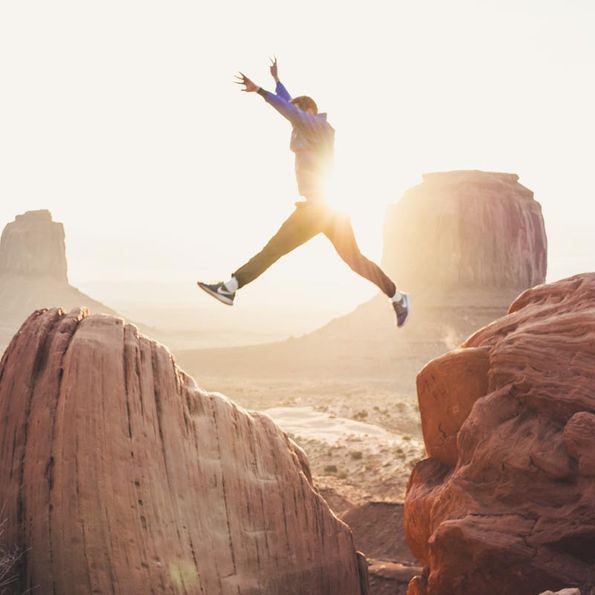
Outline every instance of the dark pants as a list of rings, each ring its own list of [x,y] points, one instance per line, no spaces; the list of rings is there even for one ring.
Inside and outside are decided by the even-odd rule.
[[[324,233],[333,244],[340,257],[357,273],[377,285],[388,297],[392,297],[396,290],[395,285],[385,273],[374,263],[363,256],[358,248],[349,216],[334,210],[322,201],[296,202],[296,209],[283,224],[263,249],[233,274],[241,287],[253,281],[282,256],[290,252],[320,233]]]

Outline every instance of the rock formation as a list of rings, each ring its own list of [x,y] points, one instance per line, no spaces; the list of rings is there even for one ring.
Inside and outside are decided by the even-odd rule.
[[[520,291],[545,281],[546,239],[540,205],[532,197],[532,192],[517,183],[517,175],[476,172],[451,172],[425,175],[422,184],[406,192],[403,198],[388,210],[385,229],[384,265],[399,287],[412,292],[413,307],[411,317],[404,328],[396,332],[393,312],[384,295],[374,298],[350,313],[303,337],[273,344],[227,349],[199,350],[177,354],[192,374],[244,378],[284,378],[294,375],[304,378],[353,377],[390,381],[399,392],[413,394],[415,375],[425,363],[459,344],[476,329],[505,314],[509,304]]]
[[[476,171],[454,171],[423,175],[423,183],[407,191],[401,201],[389,208],[386,219],[385,234],[384,266],[402,286],[414,290],[433,288],[510,288],[522,290],[545,281],[546,268],[546,236],[540,204],[533,199],[533,192],[518,183],[518,176],[513,174]]]
[[[18,216],[4,228],[0,242],[0,353],[28,315],[37,308],[59,306],[69,309],[82,306],[90,308],[94,311],[114,315],[114,311],[68,284],[63,224],[52,221],[51,212],[44,210],[27,212]]]
[[[409,595],[506,594],[527,595],[570,587],[582,587],[585,592],[595,585],[595,356],[595,272],[527,290],[510,305],[509,314],[475,333],[457,350],[429,363],[418,375],[418,395],[426,446],[430,457],[417,465],[410,478],[405,505],[405,526],[411,549],[427,568],[425,574],[411,581]]]
[[[14,222],[10,223],[4,228],[0,241],[0,276],[11,275],[48,277],[62,283],[68,283],[63,224],[52,221],[51,213],[46,210],[30,211],[16,217]]]
[[[51,309],[37,311],[28,318],[5,352],[0,367],[0,489],[7,521],[4,538],[23,552],[20,589],[59,595],[173,593],[212,595],[264,595],[293,594],[360,595],[365,593],[365,570],[355,550],[350,529],[336,518],[313,487],[306,456],[267,416],[243,410],[223,396],[204,392],[176,365],[167,349],[139,334],[135,328],[114,317]]]

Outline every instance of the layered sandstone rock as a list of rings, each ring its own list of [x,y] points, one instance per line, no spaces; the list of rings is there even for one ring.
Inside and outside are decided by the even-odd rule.
[[[533,199],[533,192],[518,183],[518,176],[513,174],[476,171],[455,171],[423,175],[423,183],[408,190],[402,199],[388,210],[385,227],[384,265],[401,286],[411,289],[460,287],[467,288],[512,288],[521,290],[544,282],[546,270],[546,236],[540,204]]]
[[[112,317],[51,309],[32,313],[6,350],[0,366],[0,491],[7,520],[4,538],[23,552],[20,589],[57,595],[164,593],[258,595],[298,594],[359,595],[365,592],[365,570],[354,548],[350,529],[335,517],[313,487],[305,454],[265,415],[245,411],[221,395],[203,392],[175,363],[166,348],[138,334],[136,328]]]
[[[595,347],[595,274],[591,273],[536,287],[523,293],[510,307],[509,314],[472,335],[460,349],[427,365],[418,376],[419,400],[426,445],[431,457],[417,464],[410,479],[405,504],[405,526],[411,549],[427,567],[426,576],[415,579],[410,586],[409,594],[445,595],[506,594],[528,595],[571,586],[589,588],[595,584]]]

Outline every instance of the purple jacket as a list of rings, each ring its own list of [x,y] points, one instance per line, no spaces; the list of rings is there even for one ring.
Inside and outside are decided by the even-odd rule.
[[[313,114],[305,112],[292,103],[290,94],[281,82],[276,83],[276,95],[261,88],[258,93],[281,114],[292,123],[292,132],[290,144],[290,150],[295,153],[295,170],[299,193],[308,199],[323,198],[325,177],[332,164],[333,158],[335,129],[327,122],[327,113]]]

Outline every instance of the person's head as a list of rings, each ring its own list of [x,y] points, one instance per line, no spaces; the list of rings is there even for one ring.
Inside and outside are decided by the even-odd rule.
[[[314,114],[317,114],[318,112],[317,104],[315,102],[311,97],[307,96],[300,96],[292,99],[291,102],[293,104],[303,111]]]

